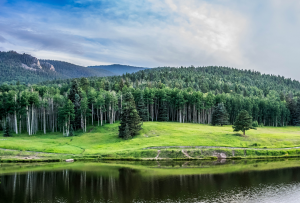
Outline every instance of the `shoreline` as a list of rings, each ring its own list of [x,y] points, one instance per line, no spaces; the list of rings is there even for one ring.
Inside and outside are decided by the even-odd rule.
[[[0,163],[17,163],[52,162],[63,162],[67,159],[74,159],[74,161],[89,161],[93,162],[98,161],[112,160],[129,161],[142,161],[179,160],[184,160],[188,161],[199,160],[229,160],[266,159],[300,158],[300,147],[290,148],[265,149],[251,148],[218,147],[199,146],[186,148],[182,146],[178,147],[161,147],[160,150],[154,149],[146,149],[120,152],[116,153],[98,154],[85,155],[75,154],[69,154],[49,153],[29,151],[23,151],[8,149],[0,149]]]

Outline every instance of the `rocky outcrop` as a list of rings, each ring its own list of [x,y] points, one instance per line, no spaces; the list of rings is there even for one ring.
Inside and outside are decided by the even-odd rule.
[[[25,64],[22,63],[21,66],[25,69],[29,70],[36,71],[36,69],[29,67]]]
[[[40,62],[41,65],[43,69],[48,70],[55,71],[55,69],[53,65],[47,62]]]
[[[219,159],[226,159],[227,157],[225,153],[222,153],[214,152],[213,156],[215,156]]]
[[[19,58],[20,63],[21,61],[21,66],[25,69],[33,71],[39,71],[37,70],[46,71],[54,71],[55,73],[55,69],[53,65],[47,62],[42,61],[41,63],[37,58],[30,55],[23,53],[25,54],[19,54],[15,52],[10,52],[15,56],[13,57]]]
[[[37,69],[40,69],[41,71],[42,67],[38,59],[37,58],[30,55],[24,53],[24,54],[21,55],[20,59],[22,63],[23,64],[24,64],[31,68],[39,70]]]

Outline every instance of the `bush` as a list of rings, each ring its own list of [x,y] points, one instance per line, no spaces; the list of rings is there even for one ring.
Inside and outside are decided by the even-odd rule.
[[[241,156],[239,157],[244,156],[244,150],[234,150],[234,155],[237,156]]]
[[[259,127],[258,122],[257,121],[253,121],[252,126],[255,127]]]
[[[257,150],[256,153],[258,156],[267,156],[268,154],[268,150]]]
[[[246,150],[246,155],[249,156],[255,156],[256,155],[256,151],[254,150]]]

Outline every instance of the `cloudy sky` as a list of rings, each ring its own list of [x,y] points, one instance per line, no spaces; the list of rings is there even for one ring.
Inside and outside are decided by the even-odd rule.
[[[228,66],[243,69],[252,69],[300,80],[300,0],[294,0],[176,0],[51,0],[33,0],[29,1],[13,0],[0,0],[0,50],[4,51],[13,50],[23,53],[29,53],[38,58],[62,60],[81,65],[117,64],[123,64],[148,67],[167,66],[204,66],[209,65]]]

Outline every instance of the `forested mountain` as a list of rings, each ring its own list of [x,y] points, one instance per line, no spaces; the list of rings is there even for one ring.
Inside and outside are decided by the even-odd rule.
[[[114,73],[101,69],[91,69],[86,67],[80,66],[65,62],[50,60],[40,60],[30,55],[26,54],[20,54],[14,51],[4,52],[0,52],[0,84],[6,82],[14,84],[18,81],[22,83],[38,83],[43,81],[59,79],[75,78],[80,77],[84,77],[99,76],[97,77],[114,75]]]
[[[15,83],[18,81],[26,83],[30,83],[39,82],[47,80],[52,80],[57,78],[61,78],[59,74],[55,71],[54,67],[47,63],[41,63],[38,59],[27,54],[19,54],[13,51],[7,52],[0,52],[0,83],[7,82],[11,83]]]
[[[26,130],[30,134],[35,134],[38,130],[49,131],[61,131],[68,137],[71,128],[86,130],[87,123],[102,125],[106,123],[112,124],[122,117],[127,117],[123,114],[129,106],[124,104],[125,94],[131,104],[129,108],[136,108],[140,118],[144,121],[164,121],[212,124],[213,113],[218,106],[222,106],[229,124],[233,124],[241,111],[245,110],[258,125],[275,126],[300,125],[300,82],[279,76],[261,74],[255,71],[234,69],[225,67],[189,67],[173,68],[165,67],[154,69],[148,69],[133,73],[120,76],[98,77],[75,79],[57,80],[50,82],[44,82],[38,85],[27,86],[21,85],[0,85],[0,119],[5,127],[5,121],[9,120],[11,128],[16,132]],[[122,126],[126,131],[126,125]]]
[[[97,70],[101,69],[109,71],[114,73],[114,75],[120,75],[128,73],[133,73],[141,70],[145,70],[147,68],[131,66],[126,65],[114,64],[112,65],[106,65],[92,66],[88,66],[89,68]]]
[[[63,79],[70,78],[74,78],[87,77],[96,76],[100,77],[116,75],[114,73],[107,70],[101,69],[92,69],[85,67],[72,64],[67,62],[51,60],[40,60],[41,62],[45,62],[51,64],[55,67],[55,71],[61,75],[62,75]]]

